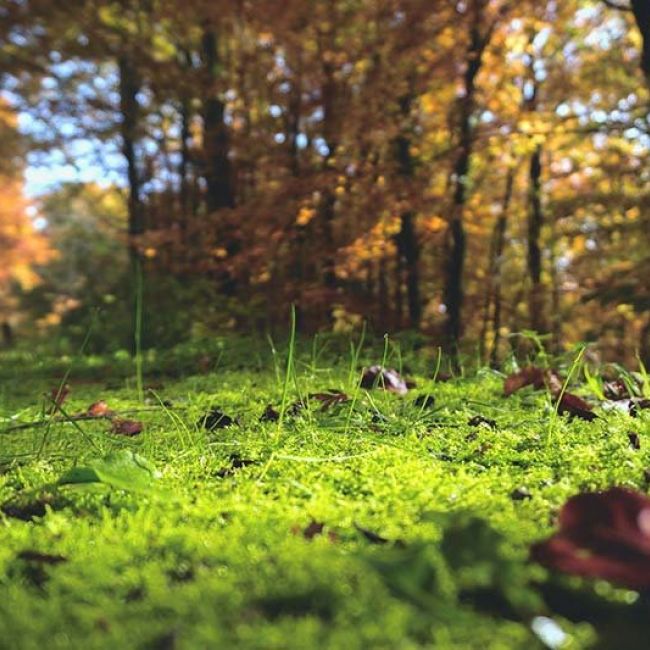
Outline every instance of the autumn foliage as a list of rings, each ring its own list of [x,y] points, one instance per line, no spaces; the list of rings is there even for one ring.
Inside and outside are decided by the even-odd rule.
[[[219,308],[192,316],[210,327],[262,328],[286,322],[289,303],[296,304],[298,328],[351,330],[366,320],[378,333],[409,328],[425,331],[453,353],[477,343],[483,360],[499,363],[513,332],[537,330],[553,350],[580,339],[599,340],[608,355],[620,358],[636,347],[647,357],[650,344],[648,240],[647,28],[635,1],[627,12],[597,0],[549,3],[478,0],[458,2],[338,0],[274,2],[80,1],[75,12],[48,0],[8,3],[0,39],[15,108],[31,119],[29,148],[86,164],[89,142],[99,149],[99,167],[123,198],[124,221],[114,237],[144,269],[151,286],[161,277],[192,287],[206,281]],[[17,201],[8,199],[17,212],[4,220],[13,223],[12,275],[25,283],[33,280],[28,264],[45,260],[27,221],[18,226]],[[133,279],[125,258],[114,284]],[[128,294],[107,286],[106,292],[128,300]],[[85,302],[76,296],[72,312]]]

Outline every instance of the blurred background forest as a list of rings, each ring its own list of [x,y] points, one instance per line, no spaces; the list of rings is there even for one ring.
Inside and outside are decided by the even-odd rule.
[[[650,5],[646,0],[283,0],[0,0],[0,320],[5,342],[41,336],[78,346],[95,319],[90,347],[98,352],[131,346],[138,278],[144,288],[144,344],[159,347],[211,332],[286,332],[290,304],[294,303],[301,332],[355,330],[365,319],[371,332],[419,331],[432,344],[479,353],[485,362],[499,363],[516,332],[541,332],[550,351],[584,340],[598,342],[605,358],[650,358]]]

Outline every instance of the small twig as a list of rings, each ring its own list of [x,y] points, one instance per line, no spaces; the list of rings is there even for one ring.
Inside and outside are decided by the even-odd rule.
[[[131,409],[119,412],[114,412],[109,415],[98,415],[78,414],[67,417],[56,417],[23,423],[3,429],[0,433],[5,434],[12,433],[18,431],[54,424],[64,424],[79,421],[102,420],[111,420],[117,416],[145,412],[151,412],[161,410],[157,407],[150,407],[148,408]],[[183,410],[188,407],[172,407],[176,410]],[[171,407],[166,407],[169,411]]]

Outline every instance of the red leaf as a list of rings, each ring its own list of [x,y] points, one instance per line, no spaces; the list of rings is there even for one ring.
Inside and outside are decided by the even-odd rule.
[[[560,530],[546,541],[533,545],[531,552],[531,558],[548,568],[575,575],[593,578],[602,578],[632,589],[650,589],[650,500],[646,495],[623,488],[612,488],[604,492],[582,494],[570,498],[562,509],[559,518]]]
[[[325,527],[324,523],[313,520],[308,525],[308,526],[303,529],[298,525],[293,526],[291,530],[294,535],[302,535],[305,539],[310,540],[317,536],[322,534]],[[337,537],[335,533],[331,532],[328,535],[328,539],[333,542]]]
[[[536,389],[542,389],[545,385],[545,371],[540,368],[530,366],[519,371],[507,377],[504,383],[504,394],[506,397],[530,384]]]
[[[110,409],[105,401],[101,400],[90,405],[87,410],[87,415],[93,417],[101,418],[103,417],[110,418],[114,415],[114,411]]]
[[[558,413],[562,414],[567,413],[572,417],[577,417],[589,421],[595,420],[598,416],[592,412],[592,407],[583,399],[573,394],[565,392],[561,397],[558,406]]]
[[[140,434],[143,429],[143,424],[138,421],[115,418],[112,423],[111,432],[115,434],[130,437]]]
[[[361,382],[361,388],[370,389],[375,387],[384,389],[402,396],[408,392],[408,385],[396,370],[384,368],[378,365],[373,365],[364,371]]]

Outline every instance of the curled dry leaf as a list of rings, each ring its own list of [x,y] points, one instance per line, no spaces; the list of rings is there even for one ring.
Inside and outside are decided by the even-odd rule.
[[[615,487],[603,492],[580,494],[569,499],[559,514],[559,531],[547,540],[531,546],[531,559],[550,569],[583,577],[604,579],[628,588],[638,590],[650,590],[650,500],[646,495],[624,488]]]
[[[378,387],[400,395],[405,395],[408,391],[408,386],[404,379],[399,374],[396,370],[384,368],[378,365],[373,365],[364,371],[361,382],[361,387],[367,389]]]
[[[141,433],[143,429],[143,423],[138,421],[130,420],[119,418],[115,418],[112,420],[111,433],[128,437],[132,437]]]
[[[309,395],[309,398],[322,402],[321,411],[325,411],[332,407],[349,401],[350,399],[346,393],[335,389],[330,389],[325,392],[319,393],[313,393]]]
[[[531,385],[536,389],[542,389],[545,385],[545,371],[539,367],[530,366],[508,376],[504,383],[504,396],[509,396],[515,392],[527,386]]]
[[[598,416],[592,411],[592,407],[583,399],[573,394],[565,392],[559,400],[558,407],[558,413],[562,414],[567,413],[572,417],[576,417],[588,421],[596,420]]]
[[[529,366],[516,373],[509,375],[504,382],[504,396],[508,397],[513,393],[527,386],[533,386],[534,389],[538,390],[546,387],[554,395],[559,394],[562,389],[562,381],[558,374],[552,370],[546,370],[533,366]]]

